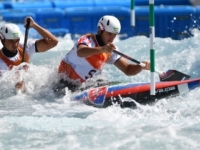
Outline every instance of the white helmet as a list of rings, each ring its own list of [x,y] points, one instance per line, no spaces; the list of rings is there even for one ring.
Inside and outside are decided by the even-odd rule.
[[[106,15],[102,17],[101,17],[98,23],[97,27],[100,27],[101,30],[106,30],[104,31],[110,32],[116,34],[120,32],[121,28],[120,22],[119,21],[116,17],[107,15]]]
[[[0,35],[1,39],[20,39],[20,36],[21,32],[18,26],[14,24],[10,23],[6,23],[8,24],[4,24],[0,29]]]

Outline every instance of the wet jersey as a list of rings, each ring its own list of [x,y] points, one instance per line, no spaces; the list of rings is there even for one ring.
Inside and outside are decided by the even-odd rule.
[[[98,47],[99,45],[98,41],[95,35],[91,34],[86,34],[79,38],[72,49],[65,57],[61,62],[58,71],[60,72],[58,73],[63,73],[69,77],[70,79],[77,80],[83,82],[89,78],[99,74],[106,63],[110,64],[114,64],[120,57],[118,54],[112,53],[111,54],[105,53],[96,54],[85,58],[77,56],[77,49],[78,45],[83,44],[88,46],[89,47]],[[119,48],[115,49],[118,50],[118,49]]]
[[[18,51],[16,55],[12,57],[8,57],[3,54],[2,50],[0,50],[0,75],[1,75],[5,72],[9,70],[11,70],[9,69],[13,67],[11,66],[16,66],[20,64],[21,64],[22,60],[23,52],[23,43],[20,43],[18,49]],[[35,46],[35,40],[29,40],[27,43],[25,57],[25,62],[29,62],[29,60],[36,51]]]

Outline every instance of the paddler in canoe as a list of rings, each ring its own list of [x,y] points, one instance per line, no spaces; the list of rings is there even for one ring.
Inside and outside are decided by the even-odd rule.
[[[105,64],[113,64],[126,75],[129,76],[135,75],[139,73],[143,70],[150,70],[150,63],[146,61],[141,62],[146,65],[142,67],[141,65],[129,63],[124,57],[122,57],[116,53],[114,53],[114,50],[120,51],[119,49],[113,42],[116,37],[120,32],[121,28],[120,22],[117,18],[113,16],[105,15],[99,19],[97,26],[97,34],[86,34],[80,37],[75,43],[72,49],[65,56],[60,63],[58,70],[59,76],[61,80],[60,81],[59,86],[55,86],[54,91],[59,90],[65,87],[72,91],[76,91],[81,85],[83,83],[89,79],[101,73],[101,70],[104,68]]]

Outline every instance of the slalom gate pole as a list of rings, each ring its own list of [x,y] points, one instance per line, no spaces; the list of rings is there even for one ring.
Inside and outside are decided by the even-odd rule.
[[[135,1],[133,0],[131,0],[131,27],[135,27],[135,11],[134,7],[135,5]]]
[[[150,67],[151,69],[150,68],[151,72],[151,78],[150,91],[150,95],[155,98],[155,52],[154,48],[155,40],[155,28],[154,23],[155,25],[154,10],[154,0],[149,0],[149,5],[150,15],[149,13],[150,22],[149,20],[150,28],[149,32],[150,38],[150,61],[151,65]]]

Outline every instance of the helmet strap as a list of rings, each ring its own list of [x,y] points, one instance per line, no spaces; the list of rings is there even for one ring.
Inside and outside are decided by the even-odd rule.
[[[100,35],[101,33],[101,28],[99,26],[98,29],[97,34]]]

